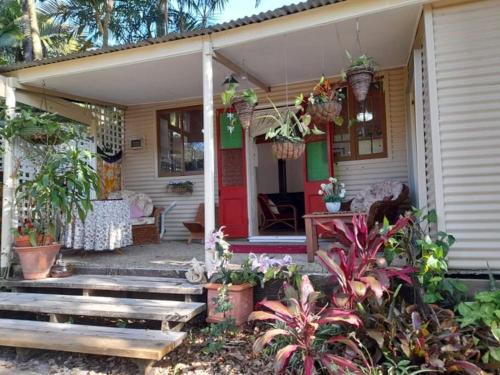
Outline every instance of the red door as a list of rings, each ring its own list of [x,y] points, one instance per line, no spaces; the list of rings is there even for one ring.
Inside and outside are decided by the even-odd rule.
[[[217,148],[218,179],[219,199],[219,222],[221,226],[225,226],[225,233],[230,237],[248,237],[248,223],[246,171],[246,160],[244,131],[238,121],[235,127],[230,127],[230,120],[228,116],[234,116],[232,112],[224,114],[223,110],[218,110],[216,118]]]
[[[308,214],[315,212],[325,212],[325,205],[321,197],[318,193],[321,184],[327,182],[328,178],[334,175],[333,160],[333,148],[332,146],[334,125],[330,124],[321,128],[326,134],[318,136],[311,136],[306,139],[306,145],[304,169],[304,187],[305,213]]]

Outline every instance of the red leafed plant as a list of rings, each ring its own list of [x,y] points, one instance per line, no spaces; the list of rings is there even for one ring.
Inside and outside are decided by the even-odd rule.
[[[340,374],[349,373],[359,373],[359,367],[347,356],[341,356],[337,347],[335,352],[328,349],[333,345],[343,345],[352,352],[351,357],[357,356],[356,345],[347,337],[339,334],[333,337],[330,333],[322,343],[320,337],[320,330],[330,326],[340,334],[343,325],[349,325],[357,328],[362,324],[360,319],[351,311],[326,306],[320,307],[316,304],[320,293],[315,291],[307,275],[302,275],[299,293],[292,287],[286,283],[284,287],[287,298],[287,304],[276,301],[263,301],[258,304],[271,311],[255,311],[250,315],[249,320],[273,320],[272,327],[255,341],[253,350],[256,354],[261,353],[264,347],[279,338],[284,339],[282,347],[277,351],[275,361],[275,373],[285,373],[291,356],[298,355],[305,375],[314,374],[316,366],[320,366],[330,373]]]
[[[398,277],[408,283],[413,283],[410,274],[415,271],[410,267],[401,268],[385,267],[383,259],[378,257],[383,249],[384,243],[408,224],[409,219],[405,217],[400,218],[394,225],[383,233],[376,227],[369,232],[365,217],[360,214],[353,217],[351,226],[338,219],[333,221],[332,225],[318,224],[325,230],[333,234],[342,246],[333,246],[329,252],[318,251],[318,256],[321,262],[339,283],[340,293],[334,293],[332,299],[335,306],[342,308],[353,309],[358,302],[362,302],[373,295],[380,304],[384,293],[389,289],[391,278]]]

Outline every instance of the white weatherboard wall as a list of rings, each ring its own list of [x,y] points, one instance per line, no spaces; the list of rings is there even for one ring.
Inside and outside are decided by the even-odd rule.
[[[189,221],[194,218],[198,205],[203,202],[203,176],[169,177],[157,177],[157,166],[156,111],[163,109],[200,105],[202,99],[172,103],[163,103],[128,107],[125,113],[125,152],[123,170],[125,189],[142,192],[151,196],[155,205],[166,206],[173,201],[177,201],[177,206],[167,216],[167,239],[187,239],[188,233],[182,225],[182,221]],[[397,180],[408,183],[408,173],[406,147],[406,130],[405,97],[406,69],[400,68],[382,72],[385,86],[388,145],[388,157],[379,159],[340,162],[335,165],[335,173],[346,183],[350,197],[370,184],[388,179]],[[179,195],[167,192],[166,187],[169,180],[189,180],[194,182],[194,195]],[[303,82],[289,85],[288,96],[290,100],[300,93],[308,93],[316,82]],[[276,104],[286,100],[285,86],[273,87],[269,95]],[[144,149],[130,150],[130,138],[144,137],[145,141]],[[265,104],[266,96],[262,92],[258,92],[261,102]],[[216,106],[220,108],[220,103],[216,95]]]
[[[486,269],[488,264],[494,270],[500,270],[500,0],[484,0],[443,8],[433,9],[433,29],[434,33],[441,150],[443,182],[445,229],[458,239],[450,254],[450,264],[451,268]]]
[[[408,184],[408,171],[406,137],[406,117],[405,88],[407,75],[405,69],[396,69],[384,72],[384,81],[386,109],[388,152],[387,158],[356,161],[347,161],[336,163],[334,167],[335,175],[339,178],[346,184],[348,191],[348,196],[351,197],[369,185],[378,182],[386,180],[396,180]]]

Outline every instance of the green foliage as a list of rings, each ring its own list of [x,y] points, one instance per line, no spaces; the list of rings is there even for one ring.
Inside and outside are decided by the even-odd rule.
[[[495,290],[493,291],[486,291],[478,293],[474,296],[474,300],[469,302],[463,302],[458,305],[457,309],[460,316],[459,320],[462,327],[473,327],[479,329],[486,329],[486,334],[476,333],[476,336],[481,343],[487,347],[487,352],[483,355],[482,359],[484,363],[496,362],[500,362],[500,291]]]
[[[78,140],[86,136],[84,129],[75,124],[62,123],[59,117],[51,114],[34,112],[29,109],[21,109],[16,111],[17,115],[12,119],[2,119],[6,122],[1,129],[0,133],[9,143],[16,142],[23,151],[23,156],[31,162],[35,170],[30,180],[23,180],[18,186],[16,192],[16,200],[21,204],[27,204],[29,219],[36,229],[37,233],[43,236],[49,234],[56,238],[56,229],[64,223],[71,223],[75,212],[83,221],[92,206],[91,199],[91,192],[99,188],[98,176],[94,169],[88,164],[93,155],[88,151],[79,149],[76,145]],[[36,143],[30,143],[35,137]]]
[[[301,104],[303,100],[303,96],[296,99],[296,108],[301,115],[297,115],[293,110],[288,109],[284,115],[279,111],[270,98],[269,100],[275,112],[274,116],[270,114],[267,115],[259,116],[259,118],[264,118],[269,119],[274,122],[275,127],[269,129],[264,139],[275,139],[278,141],[284,141],[296,143],[298,142],[302,142],[304,137],[311,134],[320,135],[324,133],[315,126],[312,128],[310,127],[311,121],[311,116],[305,113]]]
[[[203,350],[204,354],[214,354],[222,349],[227,338],[234,335],[237,331],[234,318],[228,317],[226,316],[234,307],[230,301],[228,292],[229,288],[229,285],[224,285],[219,288],[217,295],[213,300],[215,304],[215,309],[216,313],[222,313],[224,317],[222,321],[212,324],[201,331],[209,337],[209,342]]]
[[[454,280],[446,277],[448,269],[447,257],[450,247],[456,242],[454,237],[444,232],[439,232],[431,238],[430,231],[430,226],[437,223],[437,213],[433,210],[426,215],[420,210],[414,209],[408,225],[395,236],[387,241],[384,251],[387,260],[390,264],[396,255],[405,255],[411,265],[417,270],[417,278],[424,291],[423,302],[428,303],[445,302],[449,305],[454,305],[464,298],[466,286],[458,280]],[[389,222],[385,221],[383,230],[387,230]]]

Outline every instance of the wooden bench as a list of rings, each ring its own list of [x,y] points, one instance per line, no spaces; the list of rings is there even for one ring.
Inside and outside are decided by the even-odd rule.
[[[5,293],[0,293],[0,310],[13,311],[18,311],[49,314],[51,322],[61,322],[64,316],[71,315],[129,319],[161,321],[163,330],[180,330],[184,324],[205,310],[206,306],[204,303],[173,301],[107,297],[30,293]],[[173,322],[176,326],[170,326]]]
[[[99,290],[112,291],[135,292],[166,294],[179,294],[184,295],[187,302],[191,302],[191,295],[203,295],[203,288],[201,284],[191,284],[184,279],[157,277],[131,276],[86,275],[76,275],[65,278],[50,278],[38,280],[6,280],[1,282],[0,285],[19,291],[23,291],[27,288],[54,288],[75,289],[82,290],[84,295],[90,296],[93,291]]]
[[[148,374],[154,361],[160,360],[168,353],[180,345],[186,336],[186,333],[170,331],[166,332],[150,330],[107,327],[57,323],[9,319],[0,319],[0,345],[21,348],[51,350],[113,356],[127,357],[142,360],[138,363],[146,375]]]

